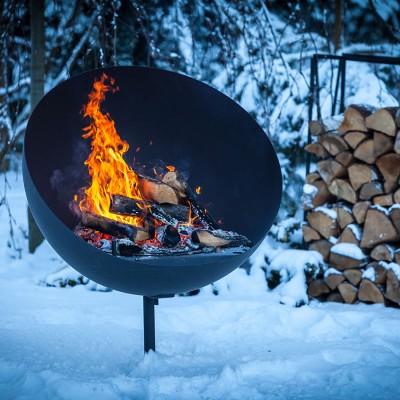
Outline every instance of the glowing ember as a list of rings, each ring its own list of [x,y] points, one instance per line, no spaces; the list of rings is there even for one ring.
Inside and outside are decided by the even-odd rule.
[[[91,212],[110,219],[116,221],[137,226],[141,226],[141,218],[136,216],[127,216],[114,214],[109,211],[111,194],[118,194],[143,201],[138,185],[138,179],[136,174],[124,161],[123,156],[129,149],[128,143],[120,138],[115,128],[115,124],[108,113],[103,113],[100,106],[105,99],[106,92],[114,92],[118,90],[113,79],[104,74],[95,82],[92,91],[89,95],[89,101],[83,108],[84,116],[92,120],[89,126],[85,128],[83,137],[91,140],[91,152],[85,163],[92,179],[90,187],[85,190],[83,199],[79,203],[80,210]]]

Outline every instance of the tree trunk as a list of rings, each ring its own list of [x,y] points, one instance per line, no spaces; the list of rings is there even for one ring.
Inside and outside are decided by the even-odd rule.
[[[44,94],[45,55],[44,19],[44,0],[31,0],[30,6],[31,18],[31,90],[30,94],[31,112],[34,109]],[[29,249],[30,253],[33,253],[37,247],[41,244],[44,238],[35,221],[28,206],[29,245]]]

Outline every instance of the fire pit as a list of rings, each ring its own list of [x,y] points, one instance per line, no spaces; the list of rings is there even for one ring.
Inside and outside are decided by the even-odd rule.
[[[281,174],[276,155],[268,138],[255,121],[237,104],[213,88],[183,75],[157,69],[132,67],[111,67],[87,72],[69,79],[49,92],[35,109],[29,121],[25,138],[23,165],[24,182],[29,204],[36,221],[47,240],[66,262],[90,279],[116,290],[144,296],[151,300],[193,290],[218,280],[242,264],[256,249],[267,233],[278,211],[281,193]],[[121,142],[116,144],[112,154],[119,152],[129,170],[123,170],[115,179],[124,180],[138,189],[134,193],[114,189],[106,195],[111,214],[103,214],[89,207],[85,192],[95,181],[88,159],[97,157],[100,164],[104,162],[103,150],[110,147],[106,142],[100,151],[93,142],[96,134],[104,128],[104,123],[110,123]],[[97,90],[96,109],[90,109],[90,98],[96,95],[96,83],[104,87]],[[164,191],[177,196],[177,200],[165,199]],[[130,170],[138,177],[138,183],[133,184]],[[105,233],[104,223],[113,225]],[[89,235],[104,235],[92,240]],[[158,250],[162,241],[166,250]],[[108,174],[111,167],[104,168]]]

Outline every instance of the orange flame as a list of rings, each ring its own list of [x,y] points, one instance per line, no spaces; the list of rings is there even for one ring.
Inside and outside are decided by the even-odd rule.
[[[170,172],[174,172],[175,171],[175,167],[173,166],[166,166],[166,167]]]
[[[198,186],[195,191],[197,191],[195,192],[199,195],[201,192],[201,188],[202,187]]]
[[[110,212],[111,195],[121,195],[142,201],[142,197],[138,187],[138,178],[135,172],[124,161],[123,156],[129,149],[128,143],[120,138],[116,130],[114,122],[109,114],[101,111],[100,105],[104,100],[107,92],[114,92],[119,89],[115,85],[115,80],[103,74],[101,78],[95,81],[92,91],[89,95],[89,100],[83,109],[84,117],[88,117],[93,121],[84,130],[83,138],[91,138],[91,152],[85,163],[88,167],[88,171],[92,179],[90,187],[85,192],[84,198],[80,201],[79,206],[82,211],[88,211],[116,221],[138,226],[142,223],[140,217],[118,215]]]

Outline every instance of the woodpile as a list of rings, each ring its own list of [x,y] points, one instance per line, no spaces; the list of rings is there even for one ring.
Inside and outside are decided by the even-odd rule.
[[[330,267],[325,273],[308,282],[308,291],[310,298],[316,298],[324,301],[382,303],[391,306],[400,306],[400,112],[400,108],[394,107],[376,110],[366,106],[352,105],[347,108],[342,118],[334,117],[320,121],[310,121],[310,131],[315,140],[304,148],[315,157],[315,170],[307,175],[303,198],[303,206],[306,211],[306,221],[303,227],[304,242],[310,250],[315,250],[322,254],[325,261]]]

